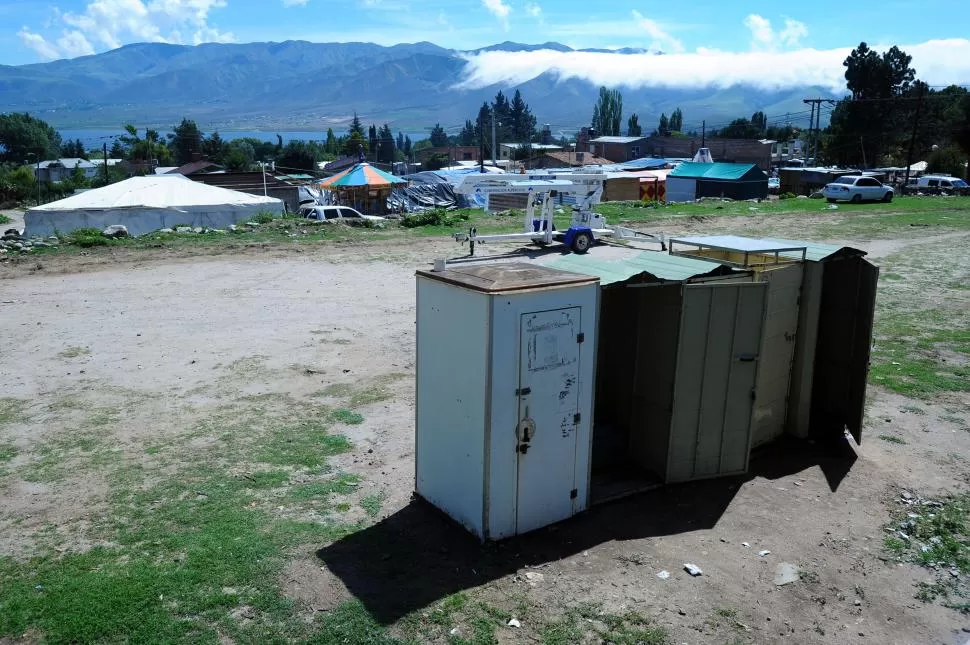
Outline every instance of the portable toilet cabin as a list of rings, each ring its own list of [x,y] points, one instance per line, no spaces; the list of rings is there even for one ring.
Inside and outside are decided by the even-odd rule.
[[[598,287],[597,278],[517,262],[418,271],[416,275],[417,311],[416,422],[416,492],[483,540],[498,539],[526,532],[560,521],[588,508],[593,389],[596,358]]]
[[[799,437],[841,437],[846,428],[860,444],[872,337],[878,268],[865,259],[866,252],[854,248],[800,241],[750,238],[729,235],[679,237],[668,240],[671,255],[708,260],[724,266],[752,270],[755,279],[768,285],[765,331],[755,397],[753,448],[773,440],[786,432]]]
[[[696,259],[678,257],[649,250],[624,259],[605,260],[591,256],[566,255],[553,261],[548,266],[600,277],[601,287],[593,460],[592,494],[594,504],[660,484],[739,474],[747,471],[751,440],[752,394],[757,379],[767,285],[753,281],[751,272]]]

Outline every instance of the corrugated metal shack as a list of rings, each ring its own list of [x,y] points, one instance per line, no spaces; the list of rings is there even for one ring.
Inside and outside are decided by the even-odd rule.
[[[738,200],[751,199],[765,199],[768,194],[768,177],[758,166],[751,164],[740,164],[716,162],[708,163],[689,162],[680,164],[667,175],[666,188],[667,202],[693,201],[703,197],[718,197]]]

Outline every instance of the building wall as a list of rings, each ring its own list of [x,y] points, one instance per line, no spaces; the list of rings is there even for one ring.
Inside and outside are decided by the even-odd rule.
[[[480,150],[478,146],[452,146],[450,147],[443,147],[425,148],[417,151],[417,156],[420,162],[424,163],[433,156],[438,154],[447,156],[450,161],[478,161],[480,158]]]
[[[647,153],[646,138],[630,143],[600,143],[592,142],[591,145],[594,156],[602,157],[616,163],[620,163],[644,157]]]
[[[772,145],[768,143],[761,143],[757,140],[714,138],[703,140],[699,137],[665,137],[653,136],[646,139],[646,155],[671,158],[692,158],[698,149],[705,146],[710,149],[714,162],[752,163],[764,168],[771,167]]]

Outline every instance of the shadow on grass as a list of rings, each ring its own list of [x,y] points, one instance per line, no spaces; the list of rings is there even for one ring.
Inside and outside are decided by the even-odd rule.
[[[483,544],[434,507],[415,496],[407,506],[373,526],[354,533],[318,550],[316,555],[381,624],[388,625],[451,594],[491,582],[529,566],[567,558],[609,541],[621,541],[673,535],[715,527],[742,484],[757,477],[776,479],[817,466],[823,471],[831,489],[835,491],[855,461],[855,452],[849,444],[834,451],[820,445],[784,441],[759,452],[753,459],[751,471],[747,476],[702,481],[658,489],[598,506],[559,524],[499,542]]]

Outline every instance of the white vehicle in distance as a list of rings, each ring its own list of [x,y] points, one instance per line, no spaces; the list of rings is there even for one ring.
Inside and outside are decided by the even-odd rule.
[[[333,206],[305,205],[300,208],[300,215],[304,218],[324,222],[334,221],[350,225],[378,225],[386,220],[384,217],[362,214],[352,208],[344,206]]]
[[[891,202],[894,196],[894,190],[889,186],[883,184],[873,177],[858,175],[846,175],[825,186],[822,191],[823,196],[831,203],[838,201],[848,201],[854,203],[860,203],[864,201],[876,201]]]
[[[957,194],[970,194],[970,185],[962,179],[956,177],[944,175],[925,175],[917,179],[915,185],[917,190],[928,192],[949,192]]]

